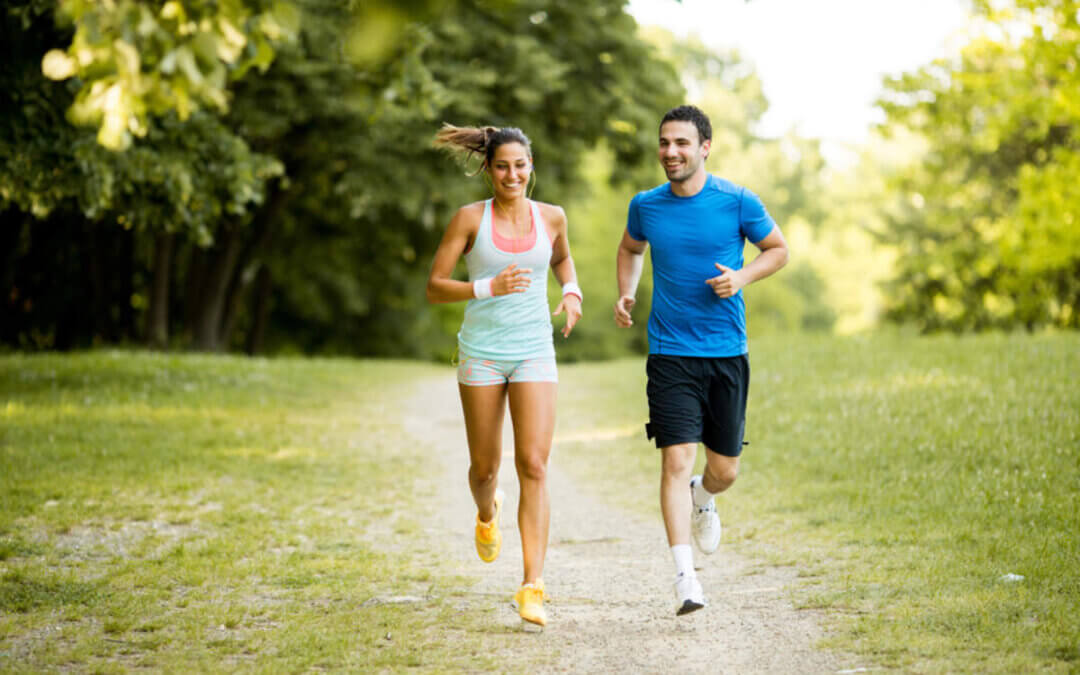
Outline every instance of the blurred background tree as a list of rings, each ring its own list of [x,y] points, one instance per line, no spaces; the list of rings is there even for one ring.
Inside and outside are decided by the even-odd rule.
[[[994,2],[979,0],[976,36],[955,61],[939,61],[919,71],[890,81],[883,103],[890,127],[908,128],[926,141],[926,154],[895,176],[887,224],[880,233],[883,240],[898,250],[895,273],[887,285],[888,317],[929,330],[975,331],[996,328],[1077,327],[1080,323],[1080,185],[1080,29],[1077,22],[1080,4],[1074,0]]]
[[[159,59],[140,57],[133,44],[155,44],[187,30],[173,23],[166,29],[147,20],[142,8],[131,3],[113,4],[116,15],[100,15],[108,5],[96,3],[57,3],[31,0],[8,3],[3,14],[4,67],[0,75],[0,197],[2,277],[5,293],[0,336],[6,344],[22,347],[59,348],[130,341],[143,334],[160,343],[166,338],[152,320],[163,306],[151,304],[165,278],[156,278],[155,243],[177,235],[208,246],[220,229],[244,227],[263,199],[266,184],[282,173],[277,159],[254,151],[216,115],[193,102],[182,116],[174,104],[162,101],[184,88],[178,80],[203,78],[199,67],[223,69],[222,61],[189,67],[166,82]],[[209,79],[221,84],[215,95],[207,82],[196,97],[221,98],[224,86],[220,73]],[[69,12],[87,22],[81,28],[71,24]],[[196,32],[192,40],[212,40],[206,33]],[[231,65],[244,68],[238,56]]]
[[[675,72],[636,36],[636,26],[617,1],[597,2],[584,10],[570,2],[341,3],[322,0],[292,2],[62,3],[27,0],[9,5],[3,17],[7,44],[0,181],[5,236],[3,341],[12,346],[45,348],[142,341],[215,350],[235,348],[432,356],[447,354],[449,313],[427,308],[422,287],[430,255],[453,208],[483,194],[482,185],[429,147],[440,123],[520,125],[534,138],[542,200],[563,201],[580,190],[580,155],[601,140],[628,166],[641,165],[654,116],[682,95]]]
[[[534,199],[563,204],[586,194],[581,157],[600,142],[614,151],[614,160],[631,169],[649,161],[653,120],[664,107],[679,99],[681,88],[673,69],[636,35],[636,26],[618,1],[605,0],[584,8],[573,2],[457,2],[429,21],[406,24],[398,45],[380,65],[365,68],[356,83],[328,93],[354,112],[347,117],[306,126],[304,142],[288,143],[290,151],[309,157],[310,179],[289,167],[293,208],[283,215],[289,233],[270,265],[285,280],[273,293],[274,321],[266,337],[272,348],[451,358],[462,305],[428,307],[424,291],[431,256],[452,213],[464,203],[490,196],[481,177],[467,177],[477,166],[464,166],[431,147],[433,135],[443,122],[521,126],[533,142],[537,178]],[[251,80],[250,89],[266,89],[268,79]],[[305,94],[296,109],[311,110]],[[269,109],[256,99],[255,110]]]
[[[644,276],[635,330],[616,330],[609,316],[615,292],[614,255],[632,195],[665,181],[656,159],[656,129],[663,111],[681,102],[698,103],[715,122],[709,170],[757,191],[792,243],[793,261],[776,278],[747,289],[751,337],[775,331],[868,331],[885,318],[933,331],[1076,325],[1080,275],[1080,237],[1072,222],[1079,209],[1077,0],[976,2],[978,35],[959,57],[889,81],[881,104],[889,120],[850,168],[825,165],[817,142],[797,135],[763,139],[753,131],[769,107],[756,73],[737,53],[714,53],[694,39],[679,40],[659,29],[639,29],[620,0],[599,0],[585,6],[565,0],[367,0],[362,3],[310,0],[172,1],[12,0],[0,15],[4,66],[0,73],[0,343],[14,349],[44,349],[144,343],[154,347],[450,358],[462,307],[426,305],[423,289],[432,253],[454,208],[488,195],[481,177],[430,146],[441,123],[517,125],[532,137],[538,179],[533,198],[566,206],[587,312],[572,339],[559,344],[561,359],[603,358],[644,351],[649,284]]]

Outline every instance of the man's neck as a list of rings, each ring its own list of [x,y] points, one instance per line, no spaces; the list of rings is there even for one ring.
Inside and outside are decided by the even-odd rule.
[[[697,172],[686,180],[677,182],[673,181],[669,181],[672,192],[676,195],[682,197],[691,197],[696,195],[704,188],[708,174],[703,168]]]

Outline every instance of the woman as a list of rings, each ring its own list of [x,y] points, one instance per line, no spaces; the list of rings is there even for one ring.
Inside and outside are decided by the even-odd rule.
[[[562,286],[563,296],[553,315],[567,313],[563,336],[568,336],[581,315],[582,298],[567,238],[568,221],[562,207],[530,201],[526,189],[534,173],[529,139],[517,128],[462,128],[446,125],[436,134],[435,145],[484,157],[481,171],[490,181],[492,198],[462,206],[452,218],[436,252],[427,285],[428,300],[435,303],[468,301],[459,335],[458,379],[470,453],[469,486],[478,509],[475,539],[477,552],[484,562],[493,562],[500,553],[502,538],[498,524],[504,496],[497,484],[501,455],[502,421],[508,400],[513,424],[516,469],[520,488],[518,519],[524,562],[523,582],[514,598],[526,628],[543,627],[546,621],[542,575],[547,546],[550,511],[546,474],[554,427],[557,376],[546,288],[548,267]],[[452,272],[463,255],[469,272],[469,282],[452,280]]]

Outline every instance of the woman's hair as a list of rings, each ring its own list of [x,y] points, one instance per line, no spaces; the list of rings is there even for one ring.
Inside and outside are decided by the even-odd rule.
[[[434,140],[434,146],[466,152],[466,163],[474,155],[484,156],[486,166],[490,164],[498,147],[507,143],[520,143],[531,157],[531,142],[519,128],[486,126],[482,127],[458,127],[445,123],[437,133]]]

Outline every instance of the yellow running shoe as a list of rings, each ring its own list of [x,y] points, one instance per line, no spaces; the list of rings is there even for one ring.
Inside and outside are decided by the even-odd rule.
[[[514,596],[514,601],[517,606],[526,630],[541,630],[546,624],[546,614],[543,604],[545,595],[544,584],[541,578],[532,583],[523,584]]]
[[[496,560],[501,550],[502,536],[498,526],[504,497],[502,489],[497,489],[494,497],[495,513],[491,521],[486,523],[480,520],[478,515],[475,533],[475,543],[477,552],[482,561],[490,563]]]

